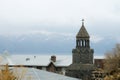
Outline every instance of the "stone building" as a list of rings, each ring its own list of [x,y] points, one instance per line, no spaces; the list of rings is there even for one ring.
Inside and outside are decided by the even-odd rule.
[[[104,59],[94,59],[94,64],[96,68],[100,68],[103,69],[104,67]]]
[[[92,69],[93,71],[94,69],[93,60],[93,56],[94,50],[90,48],[90,39],[89,39],[90,37],[86,29],[85,28],[84,24],[84,20],[82,20],[82,24],[81,28],[77,34],[76,37],[76,48],[72,50],[73,59],[72,60],[72,64],[69,66],[68,67],[66,73],[67,76],[69,76],[82,79],[83,80],[90,80],[91,76]]]
[[[60,74],[65,75],[66,69],[72,62],[72,56],[70,55],[51,55],[53,56],[49,55],[43,55],[35,54],[37,55],[33,54],[29,54],[31,55],[16,55],[4,56],[0,55],[0,58],[1,56],[3,60],[2,61],[0,64],[0,65],[4,65],[8,64],[10,68],[11,67],[18,66],[18,67],[25,66],[23,67],[34,68],[44,70],[46,71]]]

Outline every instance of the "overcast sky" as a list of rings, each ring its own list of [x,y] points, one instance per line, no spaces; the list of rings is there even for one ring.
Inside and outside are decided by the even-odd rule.
[[[24,35],[28,35],[40,33],[47,35],[54,34],[54,35],[63,34],[69,36],[74,37],[80,28],[81,26],[81,19],[84,19],[85,21],[85,25],[87,30],[91,36],[91,40],[94,44],[95,43],[99,42],[106,38],[114,38],[116,41],[116,43],[120,42],[119,34],[120,30],[120,0],[0,0],[0,34],[1,36],[14,37]]]

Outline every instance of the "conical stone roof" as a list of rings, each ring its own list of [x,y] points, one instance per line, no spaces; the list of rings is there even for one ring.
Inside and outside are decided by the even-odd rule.
[[[76,38],[89,38],[89,35],[85,27],[84,28],[84,24],[82,24],[82,26],[76,36]]]

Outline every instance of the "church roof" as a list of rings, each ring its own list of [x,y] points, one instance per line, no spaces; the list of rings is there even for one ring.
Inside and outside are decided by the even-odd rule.
[[[89,38],[89,35],[84,25],[84,22],[82,22],[82,26],[79,31],[77,35],[76,34],[76,38],[85,38],[85,37]]]

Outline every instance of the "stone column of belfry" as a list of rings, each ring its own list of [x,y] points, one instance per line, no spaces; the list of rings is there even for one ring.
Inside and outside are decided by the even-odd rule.
[[[82,25],[79,31],[76,36],[76,48],[72,50],[72,57],[73,61],[72,59],[72,64],[67,68],[66,75],[69,76],[82,79],[82,80],[90,80],[91,75],[90,75],[92,70],[94,69],[93,60],[93,56],[94,50],[90,48],[90,37],[84,25],[84,19],[82,19]],[[87,79],[86,78],[87,76]]]

